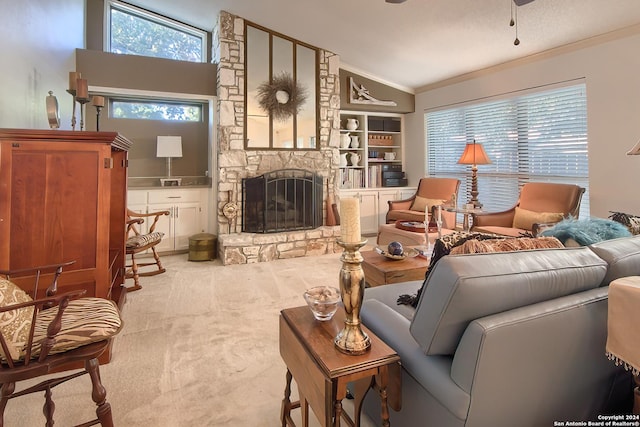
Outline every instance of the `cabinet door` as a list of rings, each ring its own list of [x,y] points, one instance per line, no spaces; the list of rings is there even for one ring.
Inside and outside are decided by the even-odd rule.
[[[360,199],[361,232],[362,234],[377,234],[378,230],[378,222],[377,211],[378,213],[377,205],[378,205],[376,192],[363,192],[357,194]]]
[[[386,222],[386,215],[388,211],[388,201],[393,201],[402,199],[398,190],[381,190],[378,194],[378,225],[385,224]]]
[[[202,228],[201,212],[202,211],[200,203],[181,203],[175,205],[173,214],[174,218],[174,250],[189,250],[189,236],[205,231]]]
[[[151,205],[148,205],[148,212],[154,212],[166,210],[170,212],[169,216],[164,215],[160,217],[154,231],[163,232],[164,236],[161,242],[156,246],[156,250],[160,252],[170,251],[174,251],[174,205],[168,204],[155,204]],[[153,220],[152,216],[150,220]]]

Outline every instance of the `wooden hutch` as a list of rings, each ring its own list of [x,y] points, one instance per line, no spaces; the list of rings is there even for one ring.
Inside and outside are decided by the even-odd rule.
[[[65,269],[60,279],[58,292],[85,288],[86,295],[114,299],[121,307],[124,301],[125,235],[127,180],[127,155],[132,142],[115,132],[8,129],[0,129],[0,270],[12,270],[75,260],[75,264]],[[21,278],[13,278],[19,285]]]

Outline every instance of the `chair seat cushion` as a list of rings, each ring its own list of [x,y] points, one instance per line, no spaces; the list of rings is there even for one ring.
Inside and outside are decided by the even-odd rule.
[[[161,241],[164,235],[164,232],[154,232],[148,234],[140,235],[136,235],[128,238],[126,242],[126,248],[138,248],[146,246],[152,243],[156,243]]]
[[[7,311],[0,314],[0,331],[5,339],[9,352],[10,357],[16,361],[20,359],[20,350],[26,345],[32,321],[34,307],[32,306]],[[0,306],[3,307],[32,301],[31,297],[14,283],[4,278],[0,278]],[[0,345],[0,356],[6,361],[6,356]]]
[[[534,223],[553,223],[561,221],[563,218],[563,213],[559,212],[536,212],[516,207],[513,223],[513,227],[528,230],[532,230]]]
[[[62,326],[60,331],[56,336],[56,341],[49,354],[62,353],[91,343],[104,340],[116,335],[121,329],[123,325],[117,306],[113,301],[101,298],[90,297],[70,301],[62,316]],[[37,357],[40,353],[42,340],[46,338],[47,328],[58,312],[58,308],[54,307],[50,309],[40,311],[36,319],[32,357]]]

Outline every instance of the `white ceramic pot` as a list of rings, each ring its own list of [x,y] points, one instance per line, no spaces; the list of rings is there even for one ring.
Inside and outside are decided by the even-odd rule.
[[[346,134],[342,134],[340,137],[340,147],[344,149],[349,148],[349,146],[351,143],[351,138],[349,134],[347,132]]]
[[[350,157],[349,161],[350,159],[351,166],[358,166],[360,162],[361,158],[361,157],[359,153],[351,153]]]
[[[349,153],[345,152],[340,154],[340,158],[339,163],[340,167],[344,167],[348,166],[347,154]]]
[[[351,119],[347,119],[346,125],[346,129],[352,131],[350,130],[354,130],[358,129],[359,125],[359,121],[358,120],[354,118],[349,118]]]
[[[359,136],[351,136],[350,139],[350,147],[353,148],[359,148],[360,145],[359,140]]]

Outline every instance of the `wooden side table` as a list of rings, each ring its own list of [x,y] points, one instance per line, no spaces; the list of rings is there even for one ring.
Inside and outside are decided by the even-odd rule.
[[[310,406],[322,426],[327,427],[339,427],[343,418],[349,426],[360,426],[360,416],[364,397],[370,388],[376,389],[380,397],[383,426],[390,426],[388,406],[399,412],[401,405],[401,384],[400,359],[397,353],[366,328],[363,328],[371,340],[371,349],[366,354],[355,356],[342,353],[334,346],[334,338],[344,326],[345,313],[341,306],[332,319],[325,322],[316,321],[307,306],[281,310],[279,325],[280,353],[287,367],[285,392],[281,410],[282,427],[295,426],[290,414],[292,409],[300,408],[303,426],[308,427]],[[346,397],[348,382],[354,382],[354,405],[355,411],[353,421],[343,409],[341,401]],[[290,399],[292,378],[296,381],[299,393],[299,401],[292,403]]]
[[[362,266],[365,276],[366,282],[372,287],[395,283],[399,283],[416,280],[423,280],[427,269],[429,265],[429,260],[420,256],[398,260],[391,260],[374,251],[363,251],[361,254],[363,258]]]

